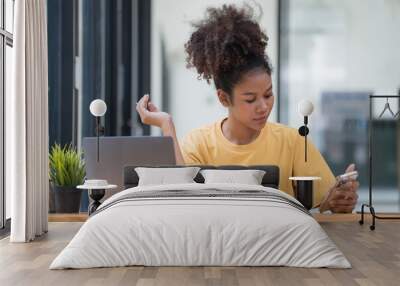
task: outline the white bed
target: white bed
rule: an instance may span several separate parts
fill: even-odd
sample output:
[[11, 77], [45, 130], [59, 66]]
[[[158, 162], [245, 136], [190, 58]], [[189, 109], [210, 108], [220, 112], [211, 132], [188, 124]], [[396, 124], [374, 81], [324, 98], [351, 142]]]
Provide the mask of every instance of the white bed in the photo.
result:
[[[141, 186], [125, 190], [107, 199], [82, 227], [72, 240], [50, 265], [50, 269], [108, 267], [135, 265], [158, 266], [276, 266], [350, 268], [349, 262], [307, 210], [302, 210], [295, 199], [276, 189], [261, 186], [232, 184], [192, 184]], [[171, 192], [178, 190], [174, 196], [144, 197], [148, 194]], [[216, 192], [231, 194], [238, 194], [222, 196], [215, 195]], [[204, 195], [198, 196], [190, 196], [191, 191]], [[254, 195], [253, 191], [261, 196]]]

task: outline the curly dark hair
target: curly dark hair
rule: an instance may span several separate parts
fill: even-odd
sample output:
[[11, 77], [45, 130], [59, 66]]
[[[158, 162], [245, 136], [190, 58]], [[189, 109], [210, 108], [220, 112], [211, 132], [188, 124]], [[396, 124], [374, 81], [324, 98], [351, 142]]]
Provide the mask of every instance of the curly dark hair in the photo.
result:
[[266, 71], [270, 75], [272, 69], [270, 65], [268, 57], [265, 53], [265, 49], [267, 45], [268, 38], [259, 25], [253, 18], [253, 9], [247, 5], [240, 9], [233, 5], [223, 5], [222, 8], [208, 8], [206, 11], [206, 18], [199, 22], [193, 24], [195, 30], [192, 34], [189, 41], [185, 44], [185, 49], [187, 53], [187, 68], [195, 67], [199, 75], [198, 78], [205, 78], [209, 84], [212, 78], [217, 89], [221, 89], [231, 95], [234, 85], [239, 82], [243, 74], [255, 69], [261, 69]]

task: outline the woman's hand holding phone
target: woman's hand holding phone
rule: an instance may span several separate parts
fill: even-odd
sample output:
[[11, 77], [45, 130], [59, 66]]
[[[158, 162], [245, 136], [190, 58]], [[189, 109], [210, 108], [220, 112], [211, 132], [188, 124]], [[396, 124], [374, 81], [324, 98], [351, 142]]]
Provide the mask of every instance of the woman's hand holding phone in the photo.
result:
[[357, 190], [359, 186], [359, 182], [357, 180], [358, 173], [355, 169], [355, 165], [351, 163], [346, 170], [345, 174], [338, 176], [335, 184], [329, 191], [326, 195], [320, 206], [320, 212], [330, 210], [335, 213], [351, 213], [356, 205], [358, 198]]

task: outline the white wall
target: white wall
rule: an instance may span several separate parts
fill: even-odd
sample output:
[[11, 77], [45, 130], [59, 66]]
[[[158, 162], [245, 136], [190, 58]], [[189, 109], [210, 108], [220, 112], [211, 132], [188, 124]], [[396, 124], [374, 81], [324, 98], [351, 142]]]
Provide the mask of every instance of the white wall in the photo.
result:
[[[190, 23], [204, 18], [206, 8], [210, 6], [219, 7], [228, 3], [235, 3], [240, 6], [244, 1], [209, 0], [201, 1], [169, 0], [153, 0], [152, 5], [152, 97], [157, 106], [161, 106], [161, 37], [165, 40], [166, 51], [170, 72], [170, 91], [171, 97], [170, 101], [171, 111], [176, 127], [178, 139], [192, 129], [214, 121], [224, 116], [227, 112], [218, 102], [214, 85], [209, 85], [203, 80], [198, 80], [195, 70], [186, 68], [184, 45], [193, 30]], [[269, 38], [267, 52], [277, 73], [277, 58], [277, 0], [258, 1], [262, 8], [263, 14], [259, 22]], [[270, 120], [276, 121], [276, 108], [271, 115]], [[152, 134], [159, 134], [158, 128], [152, 128]], [[273, 75], [274, 87], [276, 92], [276, 77]], [[257, 16], [258, 11], [256, 6], [252, 5]]]

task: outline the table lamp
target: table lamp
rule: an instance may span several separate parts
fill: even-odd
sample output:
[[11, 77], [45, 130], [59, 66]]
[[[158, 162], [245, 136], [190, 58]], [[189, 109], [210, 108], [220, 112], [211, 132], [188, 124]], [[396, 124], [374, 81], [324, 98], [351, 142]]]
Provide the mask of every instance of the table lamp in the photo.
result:
[[92, 115], [96, 117], [96, 126], [97, 146], [97, 162], [99, 162], [99, 138], [100, 132], [104, 132], [104, 127], [100, 127], [100, 117], [104, 116], [107, 110], [107, 106], [105, 102], [103, 100], [99, 99], [94, 99], [90, 104], [89, 108]]

